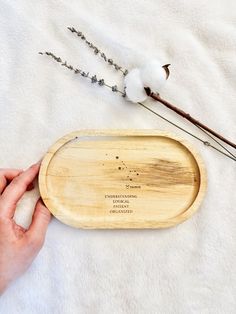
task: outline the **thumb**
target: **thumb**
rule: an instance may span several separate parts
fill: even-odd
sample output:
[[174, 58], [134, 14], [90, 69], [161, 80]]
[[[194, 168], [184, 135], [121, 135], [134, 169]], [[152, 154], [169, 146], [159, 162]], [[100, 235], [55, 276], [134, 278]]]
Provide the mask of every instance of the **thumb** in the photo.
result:
[[41, 244], [43, 244], [45, 237], [48, 225], [51, 219], [51, 214], [47, 208], [43, 203], [41, 199], [39, 199], [36, 204], [34, 213], [32, 218], [32, 222], [27, 232], [28, 235], [31, 240], [35, 240]]

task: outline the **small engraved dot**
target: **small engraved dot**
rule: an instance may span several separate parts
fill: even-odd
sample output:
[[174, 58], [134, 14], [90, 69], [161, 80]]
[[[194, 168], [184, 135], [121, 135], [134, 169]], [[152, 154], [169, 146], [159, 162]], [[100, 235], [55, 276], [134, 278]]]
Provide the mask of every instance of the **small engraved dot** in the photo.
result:
[[116, 156], [116, 159], [119, 159], [119, 156]]

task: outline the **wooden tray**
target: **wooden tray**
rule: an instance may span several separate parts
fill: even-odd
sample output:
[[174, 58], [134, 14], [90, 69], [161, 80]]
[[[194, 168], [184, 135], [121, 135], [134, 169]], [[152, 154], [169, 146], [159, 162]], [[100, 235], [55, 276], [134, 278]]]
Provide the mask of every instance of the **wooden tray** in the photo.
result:
[[39, 176], [39, 186], [42, 199], [55, 217], [64, 223], [75, 227], [86, 228], [160, 228], [173, 226], [189, 218], [198, 208], [203, 198], [206, 187], [206, 175], [203, 163], [200, 157], [186, 141], [168, 133], [155, 130], [81, 130], [65, 136], [56, 142], [50, 149], [43, 160]]

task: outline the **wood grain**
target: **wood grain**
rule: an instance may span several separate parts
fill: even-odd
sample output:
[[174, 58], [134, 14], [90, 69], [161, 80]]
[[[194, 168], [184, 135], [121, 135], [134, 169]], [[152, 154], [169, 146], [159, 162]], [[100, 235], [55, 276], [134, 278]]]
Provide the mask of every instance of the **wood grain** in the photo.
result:
[[206, 172], [201, 158], [186, 141], [168, 133], [155, 130], [81, 130], [65, 136], [56, 142], [50, 149], [43, 160], [39, 176], [39, 185], [41, 196], [53, 215], [64, 223], [75, 227], [88, 228], [157, 228], [170, 227], [187, 219], [197, 210], [203, 198], [206, 188]]

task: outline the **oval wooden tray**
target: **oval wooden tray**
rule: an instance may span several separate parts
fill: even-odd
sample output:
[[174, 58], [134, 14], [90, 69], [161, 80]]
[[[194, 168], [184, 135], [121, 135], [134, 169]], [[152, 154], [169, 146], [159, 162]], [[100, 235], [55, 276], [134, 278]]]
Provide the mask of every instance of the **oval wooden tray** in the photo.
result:
[[206, 187], [206, 175], [204, 166], [200, 157], [186, 141], [168, 133], [155, 130], [81, 130], [65, 136], [56, 142], [50, 149], [43, 159], [39, 176], [39, 187], [42, 198], [46, 205], [55, 217], [64, 223], [75, 227], [86, 228], [160, 228], [173, 226], [189, 218], [198, 208], [203, 198]]

